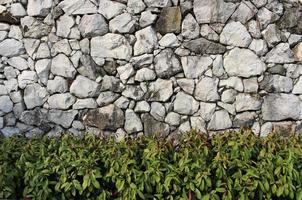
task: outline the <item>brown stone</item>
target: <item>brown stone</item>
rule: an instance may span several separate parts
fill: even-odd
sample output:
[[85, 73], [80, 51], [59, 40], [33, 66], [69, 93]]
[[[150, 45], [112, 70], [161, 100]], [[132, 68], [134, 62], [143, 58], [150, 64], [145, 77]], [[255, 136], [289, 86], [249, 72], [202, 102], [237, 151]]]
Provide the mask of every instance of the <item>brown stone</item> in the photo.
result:
[[160, 14], [159, 18], [156, 24], [156, 30], [162, 34], [164, 35], [164, 34], [173, 32], [175, 33], [179, 33], [181, 29], [181, 21], [182, 19], [180, 7], [176, 6], [178, 7], [169, 7], [163, 8], [163, 9]]
[[297, 44], [293, 50], [296, 60], [302, 62], [302, 42], [298, 44]]
[[12, 15], [10, 12], [4, 12], [0, 14], [0, 22], [8, 23], [9, 24], [14, 24], [12, 25], [17, 24], [15, 25], [20, 24], [20, 20], [17, 18], [13, 16]]

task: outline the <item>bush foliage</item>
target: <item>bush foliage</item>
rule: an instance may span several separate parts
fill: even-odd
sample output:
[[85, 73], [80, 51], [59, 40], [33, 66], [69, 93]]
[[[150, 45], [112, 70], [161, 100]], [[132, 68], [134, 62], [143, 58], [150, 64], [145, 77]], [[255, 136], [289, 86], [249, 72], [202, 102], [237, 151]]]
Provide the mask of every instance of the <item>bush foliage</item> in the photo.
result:
[[247, 131], [243, 132], [229, 132], [211, 137], [195, 133], [190, 133], [181, 138], [179, 143], [169, 140], [143, 137], [135, 140], [128, 140], [118, 143], [111, 139], [102, 139], [87, 135], [83, 140], [68, 135], [55, 139], [44, 138], [28, 139], [18, 137], [0, 138], [0, 199], [4, 198], [57, 199], [175, 199], [201, 199], [205, 200], [232, 199], [293, 199], [302, 200], [302, 136], [292, 136], [285, 138], [275, 134], [265, 138], [260, 138]]

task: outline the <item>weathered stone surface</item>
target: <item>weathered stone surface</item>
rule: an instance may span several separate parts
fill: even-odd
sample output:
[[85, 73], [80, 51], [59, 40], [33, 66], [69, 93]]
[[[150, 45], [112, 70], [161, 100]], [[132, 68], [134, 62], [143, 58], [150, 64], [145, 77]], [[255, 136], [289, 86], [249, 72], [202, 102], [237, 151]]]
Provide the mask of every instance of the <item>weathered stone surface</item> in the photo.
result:
[[228, 45], [243, 47], [246, 47], [251, 43], [252, 39], [245, 26], [243, 25], [239, 22], [230, 22], [225, 26], [220, 35], [220, 43], [222, 43]]
[[161, 7], [163, 8], [171, 5], [171, 1], [169, 0], [144, 0], [145, 4], [149, 7]]
[[80, 109], [84, 109], [88, 108], [92, 109], [93, 108], [97, 108], [98, 105], [97, 105], [96, 101], [92, 98], [87, 98], [85, 99], [77, 99], [77, 100], [73, 105], [73, 109], [77, 109], [76, 110]]
[[[13, 3], [15, 4], [11, 4], [10, 11], [11, 14], [16, 17], [22, 17], [26, 16], [27, 12], [26, 11], [21, 3]], [[0, 10], [0, 12], [1, 14], [2, 12]], [[1, 10], [1, 7], [0, 9]]]
[[224, 67], [227, 73], [231, 76], [238, 76], [247, 78], [252, 76], [261, 75], [266, 69], [266, 65], [258, 58], [256, 54], [251, 51], [247, 49], [234, 48], [224, 56]]
[[134, 56], [135, 56], [148, 53], [152, 53], [157, 44], [157, 38], [155, 30], [150, 26], [140, 30], [135, 33], [135, 38], [136, 36], [137, 40], [134, 45]]
[[55, 75], [57, 75], [65, 77], [70, 79], [74, 78], [76, 74], [76, 70], [71, 62], [67, 56], [63, 54], [58, 54], [57, 56], [52, 59], [51, 68], [51, 72]]
[[36, 72], [32, 71], [23, 71], [18, 77], [18, 83], [20, 88], [23, 89], [29, 84], [37, 82], [38, 78]]
[[188, 56], [186, 57], [182, 57], [181, 60], [182, 65], [186, 78], [199, 78], [209, 67], [212, 63], [212, 59], [210, 57], [206, 56]]
[[209, 102], [213, 102], [218, 100], [219, 99], [218, 88], [218, 84], [219, 80], [216, 78], [204, 77], [206, 78], [203, 78], [197, 83], [194, 95], [194, 97], [198, 100]]
[[179, 61], [171, 49], [166, 49], [162, 51], [155, 57], [154, 61], [154, 65], [157, 76], [161, 78], [169, 78], [174, 75], [181, 71], [181, 66]]
[[8, 113], [12, 111], [13, 109], [13, 103], [10, 98], [11, 97], [4, 95], [6, 96], [0, 96], [0, 111], [5, 112], [3, 113]]
[[71, 28], [73, 27], [75, 23], [73, 17], [65, 14], [66, 15], [61, 16], [57, 21], [57, 28], [56, 32], [57, 36], [63, 37], [66, 38], [69, 36]]
[[95, 14], [91, 15], [85, 15], [83, 16], [79, 25], [79, 30], [82, 36], [85, 37], [90, 37], [101, 36], [107, 33], [108, 31], [108, 25], [103, 16], [99, 14]]
[[125, 113], [125, 129], [127, 133], [134, 133], [139, 132], [143, 130], [143, 126], [141, 121], [139, 117], [133, 110], [127, 109]]
[[65, 128], [69, 128], [71, 126], [73, 121], [75, 117], [78, 113], [78, 111], [74, 110], [69, 110], [65, 111], [59, 110], [49, 110], [47, 117], [48, 120], [56, 124], [63, 126]]
[[144, 127], [144, 133], [148, 136], [156, 135], [167, 136], [169, 132], [169, 125], [165, 123], [161, 122], [160, 122], [156, 120], [149, 114], [143, 114], [142, 116], [142, 120]]
[[84, 117], [83, 119], [85, 124], [89, 126], [97, 127], [101, 130], [105, 130], [114, 131], [118, 129], [118, 128], [122, 128], [124, 124], [125, 118], [124, 114], [122, 110], [116, 106], [112, 104], [109, 105], [101, 108], [95, 109], [90, 110]]
[[277, 44], [281, 41], [281, 32], [275, 24], [272, 24], [268, 25], [266, 29], [262, 31], [262, 33], [263, 37], [270, 47], [271, 47]]
[[21, 113], [20, 121], [28, 125], [35, 125], [40, 126], [42, 122], [46, 121], [45, 120], [45, 117], [43, 113], [40, 108], [36, 108], [36, 109], [28, 111], [25, 111]]
[[194, 13], [196, 17], [196, 19], [200, 24], [207, 23], [225, 23], [235, 10], [236, 7], [235, 4], [231, 3], [224, 2], [223, 0], [195, 0], [194, 3]]
[[238, 114], [235, 116], [233, 126], [239, 128], [249, 128], [253, 126], [256, 116], [256, 113], [254, 112], [245, 112]]
[[293, 50], [296, 60], [302, 62], [302, 43], [301, 41], [298, 45], [297, 44]]
[[173, 93], [173, 84], [171, 80], [165, 80], [158, 78], [155, 82], [151, 82], [149, 87], [148, 92], [146, 95], [149, 101], [154, 101], [165, 102], [169, 100]]
[[133, 18], [131, 14], [127, 13], [123, 13], [123, 14], [117, 16], [111, 20], [110, 20], [109, 24], [109, 28], [111, 32], [116, 33], [133, 33], [135, 30], [135, 26], [136, 22], [134, 18]]
[[250, 20], [250, 19], [254, 17], [254, 16], [257, 12], [257, 8], [249, 1], [242, 1], [236, 10], [233, 14], [231, 18], [235, 20], [235, 21], [239, 21], [243, 24], [244, 24]]
[[132, 53], [132, 48], [129, 43], [124, 36], [118, 34], [108, 33], [106, 35], [98, 37], [95, 37], [91, 39], [91, 56], [95, 59], [108, 57], [109, 58], [115, 58], [119, 59], [130, 60]]
[[174, 102], [174, 111], [177, 113], [187, 115], [192, 115], [197, 112], [197, 111], [199, 107], [199, 103], [191, 96], [182, 92], [179, 92], [176, 96], [176, 98]]
[[155, 71], [147, 68], [143, 68], [137, 71], [135, 76], [135, 80], [140, 82], [147, 81], [151, 81], [156, 79], [156, 73], [154, 72]]
[[249, 46], [249, 49], [253, 50], [258, 56], [262, 56], [268, 52], [268, 49], [267, 44], [264, 40], [258, 39], [254, 39]]
[[236, 96], [235, 107], [237, 112], [248, 111], [260, 110], [261, 109], [262, 101], [261, 97], [258, 95], [254, 95], [243, 93], [241, 93]]
[[295, 61], [294, 54], [292, 50], [290, 48], [289, 44], [285, 43], [280, 43], [269, 52], [266, 55], [266, 62], [271, 63], [291, 63]]
[[165, 119], [165, 122], [172, 126], [178, 126], [180, 123], [180, 116], [179, 114], [174, 112], [169, 112], [171, 113], [168, 113]]
[[215, 131], [220, 130], [226, 129], [232, 127], [232, 122], [228, 113], [224, 110], [219, 110], [214, 113], [208, 125], [208, 129], [211, 130]]
[[171, 33], [171, 32], [178, 33], [180, 32], [181, 28], [181, 21], [182, 19], [181, 14], [180, 7], [166, 7], [164, 8], [163, 8], [160, 14], [156, 24], [156, 30], [162, 34]]
[[134, 100], [141, 100], [143, 97], [145, 93], [140, 86], [131, 85], [127, 85], [125, 89], [122, 93], [123, 96], [130, 98]]
[[115, 93], [111, 91], [104, 91], [106, 92], [101, 92], [96, 101], [97, 101], [98, 105], [102, 107], [114, 102], [120, 95]]
[[159, 45], [165, 47], [176, 47], [180, 46], [180, 43], [177, 37], [174, 33], [169, 33], [165, 35], [164, 35], [159, 42]]
[[27, 109], [31, 109], [36, 107], [41, 106], [46, 102], [48, 95], [48, 94], [45, 88], [36, 83], [28, 85], [27, 85], [24, 91], [24, 101], [27, 108]]
[[27, 17], [22, 18], [21, 21], [21, 25], [23, 29], [23, 36], [25, 37], [36, 38], [40, 38], [49, 34], [51, 30], [51, 26], [48, 25], [37, 19], [33, 17], [25, 16]]
[[300, 34], [302, 34], [302, 27], [300, 22], [302, 18], [301, 9], [301, 0], [299, 4], [295, 6], [286, 8], [281, 18], [278, 22], [278, 26], [282, 29], [289, 29], [291, 33]]
[[51, 67], [51, 60], [49, 59], [40, 59], [42, 60], [38, 60], [35, 65], [35, 69], [37, 73], [37, 75], [40, 81], [45, 85], [47, 85], [47, 81], [48, 81], [49, 74]]
[[83, 0], [63, 0], [59, 5], [65, 13], [69, 14], [70, 15], [82, 15], [86, 14], [95, 13], [97, 12], [97, 7], [91, 1]]
[[70, 87], [70, 92], [76, 96], [80, 98], [94, 97], [98, 95], [100, 91], [100, 85], [97, 83], [83, 76], [80, 75], [76, 77], [76, 78], [73, 82]]
[[190, 41], [183, 44], [184, 46], [185, 47], [194, 52], [200, 54], [218, 54], [223, 53], [226, 51], [226, 47], [224, 45], [210, 41], [206, 39], [202, 38], [198, 38]]
[[27, 6], [27, 12], [29, 16], [46, 16], [49, 12], [52, 5], [53, 0], [42, 0], [38, 1], [34, 0], [29, 0]]
[[7, 39], [0, 42], [0, 56], [11, 57], [17, 56], [23, 54], [25, 51], [23, 43], [14, 39]]
[[141, 13], [141, 16], [139, 21], [139, 25], [143, 28], [155, 23], [156, 19], [157, 19], [157, 15], [152, 13], [151, 11], [145, 11]]
[[290, 119], [296, 120], [301, 119], [301, 100], [296, 96], [292, 94], [285, 94], [282, 93], [278, 94], [268, 94], [268, 95], [264, 97], [264, 101], [262, 105], [262, 111], [263, 119], [267, 121], [279, 121], [283, 120]]
[[223, 87], [228, 88], [226, 89], [232, 88], [240, 92], [243, 92], [243, 83], [241, 78], [237, 77], [228, 77], [230, 78], [223, 80], [225, 79], [220, 80], [219, 85], [219, 87]]
[[126, 6], [123, 4], [115, 1], [107, 0], [104, 0], [100, 1], [98, 12], [102, 14], [105, 18], [109, 20], [110, 19], [122, 13], [125, 8], [126, 10]]
[[142, 0], [128, 0], [127, 3], [127, 7], [130, 8], [133, 13], [137, 14], [143, 11], [145, 11], [143, 10], [147, 7], [146, 6]]
[[149, 102], [144, 101], [141, 101], [137, 102], [137, 103], [134, 110], [136, 113], [142, 113], [149, 112], [151, 108], [149, 104], [147, 103]]
[[271, 93], [284, 92], [291, 92], [293, 88], [293, 83], [292, 79], [284, 76], [276, 75], [266, 75], [263, 80], [259, 83], [260, 89], [264, 89], [266, 91]]
[[68, 84], [67, 80], [66, 80], [63, 78], [59, 76], [56, 76], [53, 80], [49, 80], [47, 83], [47, 90], [50, 94], [57, 93], [63, 93], [67, 91], [68, 89]]
[[193, 14], [187, 14], [182, 23], [182, 27], [181, 31], [182, 35], [186, 38], [193, 39], [198, 37], [200, 32], [200, 28], [197, 22], [193, 16], [191, 15]]
[[151, 108], [150, 113], [152, 117], [153, 115], [154, 119], [156, 119], [158, 121], [164, 121], [164, 120], [166, 113], [165, 107], [163, 106], [164, 105], [158, 102], [152, 102], [151, 104]]
[[122, 92], [124, 88], [124, 87], [121, 82], [121, 80], [113, 76], [106, 76], [108, 75], [104, 76], [102, 83], [101, 90], [102, 91], [111, 90], [109, 91], [118, 92]]
[[65, 110], [69, 108], [75, 103], [76, 99], [74, 96], [69, 93], [65, 93], [63, 94], [55, 94], [49, 97], [48, 100], [49, 105], [51, 109], [60, 109]]

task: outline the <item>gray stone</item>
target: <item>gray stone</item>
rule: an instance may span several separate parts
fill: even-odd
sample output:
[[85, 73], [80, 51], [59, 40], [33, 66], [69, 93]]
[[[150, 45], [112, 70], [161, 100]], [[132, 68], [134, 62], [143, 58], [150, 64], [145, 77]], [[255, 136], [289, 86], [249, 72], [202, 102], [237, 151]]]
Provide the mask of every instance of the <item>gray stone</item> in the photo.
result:
[[137, 113], [142, 113], [149, 112], [151, 108], [149, 104], [147, 103], [149, 102], [143, 101], [139, 101], [138, 103], [137, 101], [134, 111]]
[[67, 39], [62, 39], [64, 40], [61, 40], [55, 43], [54, 44], [51, 49], [51, 56], [55, 56], [60, 53], [62, 53], [68, 56], [69, 56], [72, 52], [71, 48]]
[[146, 81], [151, 81], [156, 79], [156, 73], [154, 72], [155, 71], [147, 68], [143, 68], [139, 70], [136, 73], [135, 77], [135, 81], [143, 82]]
[[107, 0], [103, 0], [101, 1], [100, 2], [98, 12], [102, 14], [105, 18], [109, 20], [110, 19], [122, 13], [126, 8], [127, 7], [123, 4], [115, 1]]
[[225, 52], [226, 51], [226, 47], [224, 45], [210, 41], [206, 39], [202, 38], [198, 38], [184, 43], [183, 46], [194, 52], [198, 54], [220, 54]]
[[95, 97], [99, 94], [100, 90], [100, 85], [97, 83], [83, 76], [80, 75], [76, 77], [76, 78], [72, 83], [70, 87], [70, 90], [71, 94], [75, 95], [75, 96], [80, 98]]
[[247, 78], [253, 76], [260, 75], [266, 70], [266, 66], [257, 56], [257, 55], [250, 50], [246, 49], [234, 48], [224, 56], [224, 67], [229, 76], [238, 76]]
[[255, 78], [245, 79], [243, 81], [244, 88], [244, 92], [249, 93], [255, 93], [257, 92], [259, 87], [258, 84], [256, 76]]
[[177, 113], [187, 115], [192, 115], [197, 112], [197, 111], [199, 107], [199, 103], [191, 96], [182, 92], [179, 92], [176, 96], [176, 98], [174, 102], [174, 111]]
[[75, 23], [73, 17], [66, 14], [62, 16], [57, 20], [57, 25], [56, 34], [57, 36], [66, 38], [70, 35], [71, 29], [74, 25]]
[[233, 13], [235, 11], [236, 5], [232, 3], [227, 3], [222, 0], [195, 0], [194, 2], [194, 6], [193, 10], [197, 20], [200, 24], [207, 23], [225, 23]]
[[277, 75], [266, 75], [263, 80], [259, 83], [260, 89], [264, 89], [266, 91], [271, 93], [284, 92], [291, 92], [293, 88], [293, 82], [291, 78], [283, 76]]
[[206, 124], [204, 120], [200, 117], [190, 117], [191, 127], [194, 130], [200, 132], [205, 133], [207, 132], [206, 128]]
[[8, 57], [12, 57], [20, 55], [24, 53], [25, 51], [23, 44], [23, 43], [14, 39], [6, 39], [1, 42], [0, 43], [0, 55], [3, 56]]
[[214, 131], [221, 130], [225, 129], [233, 127], [232, 126], [232, 122], [228, 113], [224, 110], [219, 110], [214, 113], [208, 125], [208, 129]]
[[180, 116], [179, 114], [174, 112], [169, 112], [171, 113], [168, 113], [165, 119], [165, 122], [170, 125], [172, 126], [176, 126], [180, 125]]
[[216, 78], [203, 77], [198, 83], [197, 83], [194, 95], [194, 97], [198, 100], [209, 102], [213, 102], [218, 100], [219, 99], [219, 95], [217, 89], [219, 80]]
[[240, 113], [236, 115], [234, 119], [233, 126], [239, 128], [251, 128], [253, 125], [256, 117], [256, 113], [254, 112], [242, 112], [244, 113]]
[[36, 72], [32, 71], [23, 71], [18, 77], [18, 83], [20, 88], [23, 89], [29, 84], [31, 84], [37, 82], [38, 78]]
[[2, 134], [6, 137], [11, 137], [15, 135], [19, 135], [20, 133], [20, 132], [19, 128], [11, 127], [3, 127], [5, 128], [1, 129]]
[[302, 42], [301, 42], [295, 46], [293, 50], [295, 58], [297, 61], [302, 62]]
[[142, 27], [143, 28], [148, 26], [154, 23], [155, 23], [156, 19], [157, 19], [157, 15], [152, 13], [152, 12], [147, 10], [147, 11], [142, 12], [141, 15], [139, 22], [140, 27]]
[[41, 106], [46, 102], [48, 95], [48, 94], [45, 88], [36, 83], [28, 85], [27, 85], [24, 91], [24, 101], [26, 105], [27, 109], [31, 109], [36, 107]]
[[148, 100], [150, 101], [154, 101], [165, 102], [169, 100], [173, 93], [173, 84], [171, 80], [166, 80], [158, 78], [155, 82], [151, 82], [146, 95]]
[[293, 94], [302, 94], [302, 75], [295, 84], [292, 91]]
[[205, 38], [209, 40], [218, 41], [219, 39], [219, 35], [207, 24], [202, 24], [200, 28], [200, 35]]
[[48, 85], [47, 84], [48, 79], [51, 66], [51, 60], [49, 59], [40, 59], [42, 60], [38, 60], [35, 65], [35, 69], [37, 73], [38, 77], [42, 84], [43, 83], [44, 85]]
[[97, 101], [97, 104], [102, 107], [114, 102], [120, 95], [111, 91], [104, 91], [106, 92], [101, 92], [96, 101]]
[[109, 24], [109, 28], [111, 32], [116, 33], [133, 33], [135, 30], [135, 26], [136, 22], [132, 15], [128, 13], [124, 13], [117, 16], [111, 20], [110, 20]]
[[22, 112], [20, 117], [20, 121], [26, 124], [27, 125], [32, 125], [39, 126], [45, 121], [45, 117], [41, 109], [37, 108], [36, 109]]
[[127, 3], [127, 7], [130, 8], [131, 11], [135, 14], [137, 14], [143, 11], [145, 11], [143, 10], [147, 7], [146, 6], [142, 0], [128, 0]]
[[109, 33], [107, 34], [99, 37], [95, 37], [91, 39], [91, 55], [93, 59], [104, 58], [114, 58], [119, 59], [130, 60], [132, 53], [132, 48], [129, 43], [124, 36], [117, 34]]
[[261, 36], [260, 26], [259, 22], [255, 20], [250, 20], [247, 25], [248, 30], [252, 37], [258, 39], [260, 39], [262, 35]]
[[165, 34], [161, 39], [159, 42], [159, 45], [163, 47], [171, 47], [171, 48], [180, 46], [180, 43], [177, 37], [174, 33], [167, 33], [169, 34]]
[[81, 75], [85, 76], [90, 79], [92, 80], [96, 80], [96, 79], [99, 75], [99, 73], [97, 69], [98, 67], [96, 63], [95, 63], [90, 55], [82, 55], [80, 59], [80, 64], [77, 70]]
[[151, 108], [150, 113], [154, 118], [155, 119], [158, 121], [164, 121], [164, 120], [166, 113], [165, 107], [160, 103], [158, 102], [152, 102], [151, 104]]
[[144, 0], [145, 4], [149, 7], [159, 7], [163, 8], [166, 7], [171, 6], [171, 1], [169, 0]]
[[188, 78], [198, 78], [209, 68], [212, 63], [213, 62], [211, 58], [207, 56], [188, 56], [186, 57], [182, 57], [181, 60], [182, 65], [184, 73], [187, 79]]
[[85, 99], [77, 99], [75, 103], [73, 105], [73, 109], [77, 109], [75, 110], [90, 108], [88, 109], [97, 108], [98, 105], [97, 105], [96, 101], [92, 98], [87, 98]]
[[30, 16], [46, 16], [49, 12], [52, 6], [53, 1], [51, 0], [42, 0], [38, 1], [34, 0], [28, 0], [27, 9], [27, 14]]
[[67, 128], [71, 127], [73, 121], [75, 117], [78, 113], [78, 111], [74, 110], [69, 110], [65, 111], [59, 110], [52, 110], [54, 109], [48, 111], [47, 118], [49, 121], [62, 126], [65, 128]]
[[47, 90], [50, 94], [57, 93], [63, 93], [67, 91], [68, 89], [68, 84], [67, 80], [66, 80], [63, 78], [59, 76], [57, 76], [52, 80], [48, 80], [47, 85]]
[[193, 79], [189, 79], [183, 78], [181, 79], [177, 79], [177, 83], [181, 88], [183, 91], [191, 95], [193, 95], [195, 87], [195, 83]]
[[84, 124], [90, 126], [94, 127], [98, 127], [101, 130], [105, 130], [114, 131], [118, 129], [118, 128], [122, 128], [124, 124], [125, 118], [124, 114], [122, 110], [116, 106], [112, 104], [109, 105], [101, 108], [95, 109], [90, 110], [84, 117], [83, 120], [84, 120]]
[[187, 14], [182, 23], [182, 27], [181, 32], [183, 37], [191, 39], [197, 38], [198, 37], [200, 32], [200, 28], [197, 22], [193, 16], [191, 15], [193, 14]]
[[36, 39], [34, 39], [24, 38], [23, 40], [25, 49], [27, 54], [31, 57], [33, 57], [33, 55], [39, 46], [40, 44], [40, 40]]
[[225, 110], [232, 115], [235, 115], [236, 113], [235, 109], [235, 105], [234, 104], [230, 104], [222, 102], [218, 102], [217, 105], [223, 109]]
[[119, 77], [124, 84], [126, 83], [129, 78], [135, 74], [135, 71], [132, 65], [131, 64], [127, 64], [122, 66], [121, 66], [117, 68], [117, 71], [119, 75]]
[[57, 75], [72, 79], [74, 78], [76, 74], [76, 70], [71, 62], [67, 56], [63, 54], [58, 54], [57, 56], [52, 59], [51, 68], [51, 72], [55, 75]]
[[41, 43], [38, 49], [37, 50], [36, 55], [36, 59], [38, 59], [49, 58], [50, 56], [50, 50], [47, 44], [48, 43]]
[[65, 110], [69, 108], [75, 103], [76, 99], [74, 96], [69, 93], [65, 93], [63, 94], [55, 94], [49, 97], [48, 100], [49, 105], [50, 109], [58, 109]]
[[27, 13], [22, 4], [20, 3], [13, 3], [15, 4], [11, 4], [10, 11], [13, 16], [18, 17], [23, 17], [27, 15]]
[[157, 21], [156, 26], [156, 30], [162, 34], [171, 33], [171, 32], [178, 33], [180, 32], [181, 28], [181, 24], [182, 18], [181, 14], [180, 7], [176, 6], [177, 7], [164, 7], [161, 12]]
[[243, 47], [246, 47], [251, 43], [252, 39], [245, 26], [243, 25], [239, 22], [230, 22], [225, 26], [220, 35], [220, 43], [222, 43], [228, 45]]
[[164, 137], [168, 135], [170, 130], [168, 124], [161, 122], [160, 122], [156, 120], [149, 114], [143, 114], [142, 116], [142, 120], [144, 127], [144, 133], [148, 136], [159, 135]]
[[186, 121], [181, 124], [180, 125], [178, 129], [178, 132], [182, 134], [185, 134], [189, 132], [190, 130], [191, 132], [192, 127], [191, 129], [190, 121]]
[[157, 44], [157, 38], [155, 30], [150, 26], [140, 30], [135, 33], [135, 38], [136, 36], [137, 40], [134, 45], [134, 56], [135, 56], [148, 53], [152, 53]]
[[228, 77], [230, 78], [223, 80], [225, 79], [221, 79], [219, 83], [219, 87], [223, 87], [228, 88], [226, 89], [232, 88], [240, 92], [243, 92], [243, 83], [241, 78], [237, 77]]
[[244, 93], [241, 93], [236, 96], [235, 107], [237, 112], [248, 111], [260, 110], [261, 109], [262, 101], [261, 97], [257, 95], [253, 95]]
[[271, 24], [269, 25], [268, 25], [266, 29], [262, 31], [262, 35], [264, 39], [268, 44], [270, 47], [274, 46], [280, 42], [281, 40], [281, 32], [275, 24]]
[[266, 62], [271, 63], [291, 63], [295, 61], [294, 54], [290, 47], [288, 43], [280, 43], [269, 52], [266, 55]]
[[267, 44], [264, 40], [258, 39], [254, 39], [249, 46], [249, 49], [253, 50], [258, 56], [262, 56], [268, 52], [268, 49]]
[[95, 14], [91, 15], [85, 15], [83, 16], [79, 25], [79, 30], [82, 36], [85, 37], [90, 37], [101, 36], [107, 33], [108, 31], [108, 25], [103, 16], [99, 14]]
[[262, 8], [261, 8], [258, 12], [256, 17], [259, 22], [262, 29], [267, 27], [267, 25], [278, 20], [279, 16], [276, 13], [272, 12], [266, 8], [264, 7]]
[[119, 97], [114, 103], [115, 105], [122, 109], [127, 109], [130, 103], [130, 100], [127, 98], [123, 96]]
[[62, 10], [66, 13], [70, 15], [82, 15], [86, 14], [95, 13], [97, 12], [97, 6], [92, 3], [91, 1], [83, 0], [63, 0], [59, 5]]
[[109, 76], [105, 75], [103, 78], [101, 89], [101, 91], [104, 91], [109, 90], [115, 92], [123, 92], [121, 91], [125, 88], [124, 87], [121, 82], [121, 80], [113, 76]]
[[262, 105], [262, 110], [263, 120], [270, 121], [279, 121], [283, 120], [290, 119], [296, 120], [301, 119], [301, 101], [298, 96], [296, 96], [292, 94], [286, 94], [281, 93], [277, 94], [269, 94], [264, 97], [264, 101]]
[[51, 29], [52, 27], [44, 23], [38, 19], [33, 17], [27, 16], [21, 19], [21, 25], [23, 29], [23, 36], [37, 39], [48, 35], [51, 31]]
[[249, 1], [242, 1], [236, 10], [233, 14], [231, 18], [236, 21], [240, 21], [243, 25], [244, 24], [250, 20], [250, 19], [254, 17], [254, 16], [257, 12], [257, 8]]
[[125, 113], [125, 125], [124, 127], [126, 132], [130, 134], [142, 131], [143, 129], [143, 125], [139, 117], [133, 110], [127, 109]]
[[157, 76], [161, 78], [169, 78], [174, 75], [182, 71], [181, 66], [179, 61], [171, 49], [164, 49], [155, 57], [154, 62], [154, 66]]
[[3, 113], [8, 113], [12, 111], [13, 109], [13, 103], [10, 98], [11, 97], [4, 95], [6, 96], [0, 96], [0, 111], [5, 112]]
[[132, 57], [130, 61], [133, 65], [136, 68], [140, 68], [146, 65], [151, 65], [153, 62], [154, 58], [153, 54], [142, 54], [144, 55], [133, 57]]
[[130, 98], [137, 101], [137, 100], [141, 100], [143, 97], [145, 93], [144, 92], [140, 86], [131, 85], [127, 85], [125, 88], [125, 89], [122, 93], [123, 96]]

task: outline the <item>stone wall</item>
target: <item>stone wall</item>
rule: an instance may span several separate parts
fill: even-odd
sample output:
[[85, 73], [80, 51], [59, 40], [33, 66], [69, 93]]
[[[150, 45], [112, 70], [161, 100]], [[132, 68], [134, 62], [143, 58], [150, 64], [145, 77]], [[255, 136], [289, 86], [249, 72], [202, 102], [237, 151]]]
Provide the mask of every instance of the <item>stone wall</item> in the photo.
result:
[[164, 135], [184, 132], [192, 128], [207, 132], [250, 127], [257, 134], [265, 135], [272, 130], [299, 130], [302, 118], [302, 4], [301, 0], [128, 0], [19, 0], [0, 0], [0, 128], [3, 135], [24, 134], [29, 137], [42, 134], [53, 136], [59, 135], [67, 130], [76, 135], [89, 131], [98, 134], [115, 134], [119, 137], [141, 134], [151, 135], [157, 133]]

